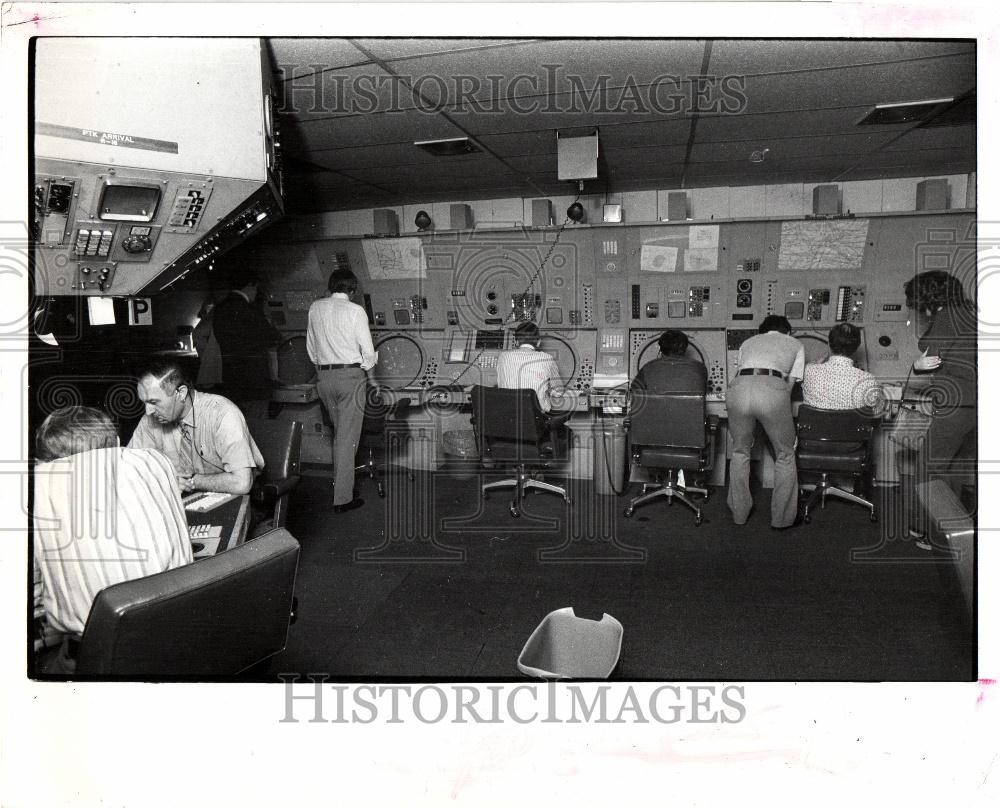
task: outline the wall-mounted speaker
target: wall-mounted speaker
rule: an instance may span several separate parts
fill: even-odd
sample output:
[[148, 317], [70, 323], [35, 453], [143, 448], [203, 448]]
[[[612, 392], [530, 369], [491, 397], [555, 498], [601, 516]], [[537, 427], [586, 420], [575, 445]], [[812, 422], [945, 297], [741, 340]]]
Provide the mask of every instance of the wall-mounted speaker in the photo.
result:
[[398, 218], [395, 211], [391, 209], [374, 209], [374, 231], [376, 235], [391, 236], [399, 236], [399, 227]]

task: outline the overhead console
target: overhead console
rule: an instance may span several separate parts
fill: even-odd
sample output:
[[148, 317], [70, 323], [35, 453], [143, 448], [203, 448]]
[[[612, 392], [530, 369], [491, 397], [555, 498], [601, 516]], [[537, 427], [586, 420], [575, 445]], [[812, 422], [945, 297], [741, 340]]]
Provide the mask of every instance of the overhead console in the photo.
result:
[[201, 65], [207, 49], [204, 40], [167, 38], [42, 38], [37, 41], [35, 68], [34, 166], [31, 234], [35, 252], [36, 290], [43, 295], [123, 296], [156, 293], [196, 267], [245, 240], [283, 215], [280, 169], [272, 102], [270, 68], [259, 39], [211, 40], [212, 61], [209, 69], [186, 68]]

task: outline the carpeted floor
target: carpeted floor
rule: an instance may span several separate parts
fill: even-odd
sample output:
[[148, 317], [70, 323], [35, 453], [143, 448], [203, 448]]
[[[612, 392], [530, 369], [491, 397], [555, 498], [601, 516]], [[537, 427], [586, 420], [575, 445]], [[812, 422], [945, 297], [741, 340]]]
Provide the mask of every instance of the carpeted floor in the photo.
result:
[[639, 508], [630, 520], [622, 515], [627, 498], [595, 495], [589, 482], [572, 481], [572, 506], [545, 492], [529, 496], [520, 520], [508, 514], [509, 494], [497, 491], [486, 503], [479, 498], [479, 478], [457, 478], [440, 472], [391, 477], [388, 497], [380, 501], [371, 480], [358, 482], [367, 505], [347, 514], [333, 514], [329, 481], [305, 477], [292, 498], [288, 527], [303, 546], [296, 588], [300, 608], [285, 651], [273, 659], [266, 675], [324, 673], [341, 680], [507, 680], [520, 678], [516, 659], [530, 633], [548, 612], [569, 605], [588, 618], [610, 613], [625, 626], [621, 655], [613, 680], [829, 680], [852, 681], [965, 680], [975, 679], [975, 638], [959, 596], [930, 554], [891, 536], [891, 518], [872, 525], [864, 508], [833, 500], [806, 525], [782, 532], [768, 528], [768, 491], [760, 491], [749, 524], [739, 529], [729, 521], [722, 488], [713, 490], [700, 528], [684, 505], [659, 501]]

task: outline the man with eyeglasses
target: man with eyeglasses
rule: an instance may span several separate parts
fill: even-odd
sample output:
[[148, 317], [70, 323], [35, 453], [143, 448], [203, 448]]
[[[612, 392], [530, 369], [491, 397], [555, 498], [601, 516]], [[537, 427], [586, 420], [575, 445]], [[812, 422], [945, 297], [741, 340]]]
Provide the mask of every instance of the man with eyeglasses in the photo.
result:
[[137, 426], [128, 445], [133, 449], [146, 448], [158, 450], [170, 460], [183, 493], [199, 491], [245, 494], [250, 491], [256, 474], [264, 467], [264, 461], [248, 430], [245, 419], [237, 406], [222, 396], [195, 391], [178, 362], [168, 359], [159, 359], [150, 363], [139, 376], [138, 395], [145, 408], [145, 414]]

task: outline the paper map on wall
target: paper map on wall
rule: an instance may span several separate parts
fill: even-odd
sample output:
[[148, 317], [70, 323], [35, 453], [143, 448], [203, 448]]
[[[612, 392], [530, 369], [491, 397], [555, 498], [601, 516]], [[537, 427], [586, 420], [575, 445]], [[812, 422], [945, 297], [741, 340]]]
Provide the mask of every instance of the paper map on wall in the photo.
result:
[[647, 244], [643, 244], [640, 259], [640, 270], [654, 272], [674, 272], [676, 268], [678, 247]]
[[782, 223], [778, 270], [861, 270], [869, 223], [867, 219], [826, 221], [787, 221]]
[[719, 244], [719, 225], [692, 225], [689, 231], [689, 247], [692, 249], [717, 249]]
[[707, 248], [692, 248], [687, 250], [684, 257], [684, 268], [685, 272], [715, 272], [718, 268], [718, 247], [709, 247]]
[[421, 238], [417, 237], [362, 239], [363, 252], [371, 280], [390, 280], [424, 278], [426, 274], [426, 258], [423, 251]]

